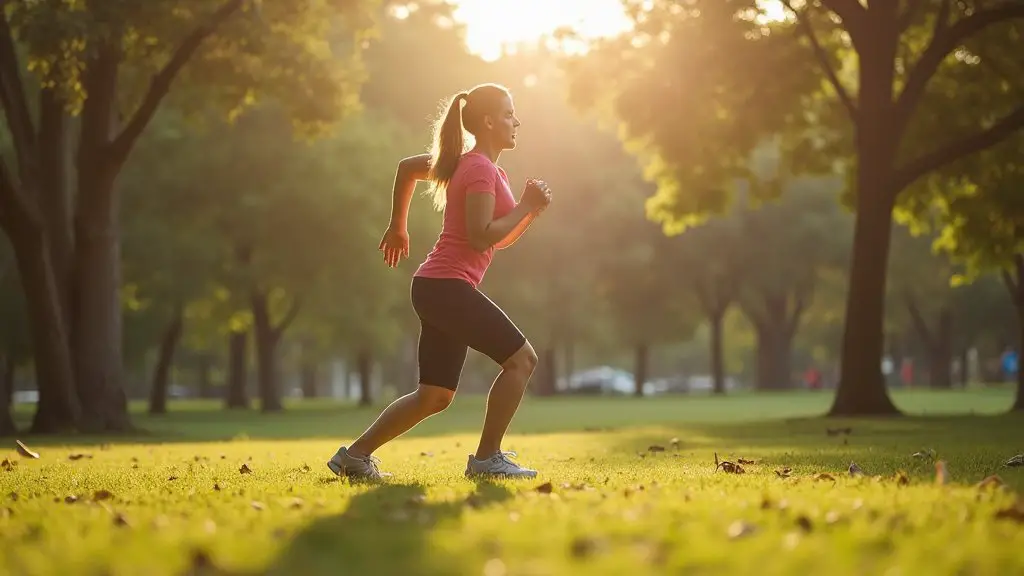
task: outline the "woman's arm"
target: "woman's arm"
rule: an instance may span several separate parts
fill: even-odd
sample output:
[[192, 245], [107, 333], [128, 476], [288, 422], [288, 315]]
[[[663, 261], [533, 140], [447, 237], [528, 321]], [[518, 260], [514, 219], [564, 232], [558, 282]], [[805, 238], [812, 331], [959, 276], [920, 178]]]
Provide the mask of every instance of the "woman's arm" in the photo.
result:
[[431, 154], [421, 154], [402, 159], [399, 163], [394, 182], [391, 215], [390, 226], [402, 229], [407, 228], [408, 214], [412, 196], [418, 181], [427, 179], [429, 173]]
[[532, 219], [533, 208], [524, 202], [520, 202], [506, 215], [497, 219], [492, 219], [495, 203], [495, 197], [490, 193], [467, 193], [466, 207], [467, 234], [471, 245], [476, 251], [483, 252], [510, 237], [515, 230]]
[[524, 219], [517, 224], [507, 236], [495, 244], [495, 250], [502, 250], [511, 246], [523, 235], [530, 226], [533, 220], [535, 220], [538, 214], [538, 211], [531, 211]]

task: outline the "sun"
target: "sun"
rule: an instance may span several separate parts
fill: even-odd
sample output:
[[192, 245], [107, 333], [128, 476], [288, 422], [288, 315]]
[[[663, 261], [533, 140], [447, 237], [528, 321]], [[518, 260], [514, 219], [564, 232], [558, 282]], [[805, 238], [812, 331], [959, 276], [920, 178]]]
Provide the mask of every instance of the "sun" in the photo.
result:
[[467, 46], [470, 50], [486, 60], [494, 60], [500, 57], [505, 47], [523, 43], [532, 43], [562, 27], [570, 27], [585, 38], [592, 38], [615, 35], [628, 30], [631, 24], [625, 13], [621, 0], [451, 0], [455, 8], [454, 17], [465, 25]]

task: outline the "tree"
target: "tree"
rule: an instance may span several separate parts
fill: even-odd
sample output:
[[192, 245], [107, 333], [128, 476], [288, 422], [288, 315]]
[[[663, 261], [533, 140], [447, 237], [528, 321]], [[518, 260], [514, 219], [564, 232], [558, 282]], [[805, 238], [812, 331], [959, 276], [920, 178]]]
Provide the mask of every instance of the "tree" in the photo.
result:
[[[258, 96], [281, 102], [299, 125], [311, 130], [338, 117], [351, 102], [360, 76], [336, 57], [361, 51], [361, 36], [368, 27], [364, 2], [306, 4], [302, 10], [285, 1], [225, 0], [218, 5], [198, 1], [170, 2], [89, 1], [74, 4], [9, 0], [0, 23], [0, 95], [16, 154], [16, 173], [0, 164], [0, 224], [14, 245], [30, 314], [41, 402], [32, 429], [42, 432], [78, 427], [92, 432], [130, 428], [121, 376], [120, 253], [117, 178], [139, 138], [164, 100], [219, 105], [226, 113], [253, 103]], [[69, 163], [71, 127], [77, 128], [77, 156]], [[172, 94], [172, 83], [184, 81]]]
[[740, 213], [744, 239], [742, 247], [748, 266], [738, 300], [740, 307], [754, 328], [757, 336], [756, 370], [755, 385], [761, 389], [784, 389], [792, 386], [792, 361], [793, 343], [806, 311], [812, 306], [819, 279], [824, 271], [841, 269], [843, 262], [845, 220], [838, 205], [835, 179], [805, 178], [789, 182], [779, 199], [749, 206]]
[[[893, 210], [902, 193], [922, 176], [1001, 142], [1024, 125], [1024, 107], [1000, 98], [1000, 83], [956, 84], [942, 81], [977, 69], [979, 47], [1005, 55], [1018, 52], [1016, 23], [1024, 16], [1024, 6], [1018, 2], [954, 2], [950, 0], [858, 1], [854, 0], [784, 1], [792, 18], [776, 24], [765, 23], [761, 1], [695, 2], [682, 10], [675, 2], [627, 0], [637, 30], [634, 37], [602, 41], [579, 67], [578, 93], [599, 89], [616, 103], [615, 111], [626, 124], [628, 137], [646, 160], [660, 191], [648, 204], [656, 217], [676, 226], [727, 204], [724, 195], [706, 193], [742, 171], [743, 161], [759, 137], [789, 133], [803, 143], [790, 152], [803, 161], [820, 155], [850, 159], [851, 201], [856, 209], [839, 387], [830, 414], [896, 414], [880, 371], [886, 274]], [[913, 133], [955, 107], [963, 113], [941, 138], [922, 152]], [[826, 82], [805, 75], [811, 60], [818, 65]]]

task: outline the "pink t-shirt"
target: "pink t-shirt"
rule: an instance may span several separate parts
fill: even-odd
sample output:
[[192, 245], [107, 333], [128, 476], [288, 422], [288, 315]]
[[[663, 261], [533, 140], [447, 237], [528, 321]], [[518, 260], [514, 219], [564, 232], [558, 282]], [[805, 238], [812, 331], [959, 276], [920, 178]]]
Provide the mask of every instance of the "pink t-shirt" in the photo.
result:
[[516, 204], [512, 194], [507, 174], [484, 155], [472, 152], [463, 155], [447, 187], [442, 229], [438, 239], [433, 248], [416, 272], [415, 276], [434, 278], [456, 278], [465, 280], [475, 287], [479, 285], [493, 258], [494, 247], [480, 253], [469, 244], [466, 224], [466, 196], [470, 193], [486, 193], [495, 196], [494, 218], [500, 218], [513, 210]]

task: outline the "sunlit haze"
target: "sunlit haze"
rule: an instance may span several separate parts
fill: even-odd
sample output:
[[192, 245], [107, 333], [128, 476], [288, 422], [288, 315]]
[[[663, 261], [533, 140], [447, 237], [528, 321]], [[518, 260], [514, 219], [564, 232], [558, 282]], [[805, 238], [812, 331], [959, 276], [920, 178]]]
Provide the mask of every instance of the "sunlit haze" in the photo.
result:
[[[500, 57], [504, 47], [524, 43], [532, 43], [560, 28], [567, 27], [572, 28], [585, 39], [614, 35], [628, 30], [631, 24], [625, 13], [621, 0], [450, 0], [456, 7], [454, 17], [466, 26], [466, 38], [469, 49], [489, 61]], [[762, 0], [765, 20], [781, 20], [785, 15], [785, 7], [776, 0]]]
[[617, 34], [627, 29], [630, 23], [625, 15], [621, 0], [452, 0], [456, 7], [455, 18], [466, 25], [467, 44], [470, 50], [488, 60], [499, 58], [504, 46], [533, 42], [563, 27], [570, 27], [586, 38]]

